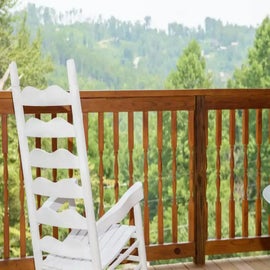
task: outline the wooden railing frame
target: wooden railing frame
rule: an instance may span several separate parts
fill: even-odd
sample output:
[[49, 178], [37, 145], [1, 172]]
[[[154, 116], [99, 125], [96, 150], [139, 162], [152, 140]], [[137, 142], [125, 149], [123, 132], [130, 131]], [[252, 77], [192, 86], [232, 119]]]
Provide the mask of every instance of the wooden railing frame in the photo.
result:
[[[205, 263], [205, 245], [207, 237], [207, 221], [206, 198], [206, 170], [207, 166], [206, 159], [206, 139], [207, 117], [207, 111], [205, 107], [205, 99], [201, 96], [197, 96], [195, 101], [194, 124], [194, 180], [194, 203], [195, 221], [194, 219], [195, 227], [194, 235], [195, 245], [195, 250], [194, 263], [201, 265]], [[198, 226], [199, 223], [202, 226]]]
[[[195, 264], [201, 265], [205, 263], [205, 256], [208, 255], [255, 251], [270, 250], [270, 235], [243, 238], [215, 239], [211, 240], [207, 239], [207, 216], [206, 193], [206, 181], [207, 117], [208, 111], [212, 110], [257, 109], [270, 108], [270, 89], [216, 89], [214, 90], [154, 90], [144, 91], [140, 90], [124, 91], [82, 91], [81, 96], [83, 111], [84, 113], [95, 112], [131, 112], [140, 111], [144, 112], [153, 111], [168, 111], [185, 110], [193, 113], [194, 145], [194, 159], [193, 163], [194, 169], [194, 184], [193, 188], [194, 204], [194, 241], [186, 243], [176, 243], [160, 244], [153, 246], [147, 246], [148, 260], [179, 258], [192, 257]], [[33, 262], [31, 258], [26, 258], [23, 250], [21, 258], [10, 259], [8, 256], [9, 251], [9, 247], [4, 245], [4, 259], [0, 261], [0, 268], [4, 270], [7, 269], [33, 269]], [[0, 113], [2, 116], [2, 123], [6, 122], [6, 116], [14, 113], [12, 104], [11, 93], [3, 90], [0, 94]], [[6, 153], [6, 134], [3, 134], [2, 152]], [[59, 108], [55, 108], [55, 112], [59, 112]], [[66, 111], [66, 108], [61, 108], [62, 111]], [[3, 173], [7, 173], [6, 168]], [[10, 242], [6, 238], [5, 241]]]

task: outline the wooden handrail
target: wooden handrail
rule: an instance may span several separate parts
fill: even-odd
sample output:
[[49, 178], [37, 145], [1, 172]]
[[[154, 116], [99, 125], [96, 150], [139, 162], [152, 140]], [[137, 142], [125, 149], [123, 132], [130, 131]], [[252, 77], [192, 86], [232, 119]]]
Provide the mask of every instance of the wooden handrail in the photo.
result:
[[[267, 184], [264, 168], [268, 162], [261, 159], [270, 136], [268, 131], [269, 117], [266, 113], [270, 108], [270, 89], [225, 89], [205, 90], [179, 90], [81, 91], [81, 96], [87, 143], [90, 152], [95, 151], [98, 168], [95, 168], [99, 182], [97, 187], [98, 201], [98, 214], [102, 215], [106, 210], [104, 199], [108, 194], [105, 186], [112, 181], [113, 201], [118, 201], [123, 183], [123, 176], [127, 177], [125, 184], [130, 184], [137, 180], [136, 167], [140, 165], [141, 171], [140, 180], [143, 181], [145, 198], [144, 209], [144, 225], [148, 259], [152, 261], [193, 257], [195, 264], [204, 264], [206, 255], [268, 250], [270, 247], [269, 224], [266, 230], [261, 224], [268, 218], [262, 207], [261, 189]], [[0, 91], [2, 173], [0, 170], [0, 190], [3, 190], [3, 203], [0, 237], [4, 243], [0, 248], [0, 269], [18, 269], [17, 263], [26, 266], [19, 269], [33, 269], [32, 259], [28, 259], [27, 246], [32, 246], [27, 236], [28, 230], [25, 224], [24, 195], [20, 167], [14, 168], [10, 162], [18, 148], [15, 138], [12, 100], [10, 91]], [[13, 207], [9, 202], [13, 199], [10, 191], [15, 182], [19, 185], [18, 196], [20, 204], [19, 225], [20, 256], [14, 259], [11, 250], [14, 244], [10, 227], [14, 218]], [[53, 117], [58, 113], [69, 112], [69, 107], [53, 107]], [[105, 133], [105, 123], [110, 118], [111, 136]], [[250, 151], [256, 151], [254, 165], [250, 165], [249, 155]], [[112, 172], [113, 180], [105, 179], [108, 163]], [[126, 163], [124, 168], [119, 159], [124, 150], [126, 154]], [[208, 224], [215, 218], [214, 232], [210, 231]], [[179, 141], [179, 135], [182, 131], [186, 136], [186, 141]], [[222, 201], [224, 191], [224, 181], [227, 187], [226, 201]], [[40, 108], [39, 113], [47, 113], [49, 108]], [[125, 121], [127, 129], [122, 133], [123, 126], [120, 121]], [[111, 153], [106, 152], [107, 143], [110, 143]], [[254, 229], [250, 227], [250, 220], [254, 217]], [[57, 142], [52, 142], [52, 147], [57, 148]], [[256, 202], [250, 201], [250, 192], [253, 197]], [[211, 157], [208, 151], [216, 151]], [[155, 138], [150, 137], [153, 130], [155, 134]], [[27, 108], [29, 113], [33, 113], [32, 108]], [[141, 145], [138, 149], [138, 135]], [[208, 141], [213, 135], [215, 141]], [[168, 172], [167, 163], [171, 166]], [[239, 223], [239, 212], [242, 219]], [[167, 214], [171, 214], [171, 222]], [[224, 179], [224, 169], [227, 173]], [[169, 154], [164, 157], [166, 150]], [[140, 116], [134, 117], [137, 112]], [[215, 158], [209, 162], [210, 157]], [[256, 110], [255, 114], [250, 110]], [[209, 192], [213, 189], [214, 194]]]

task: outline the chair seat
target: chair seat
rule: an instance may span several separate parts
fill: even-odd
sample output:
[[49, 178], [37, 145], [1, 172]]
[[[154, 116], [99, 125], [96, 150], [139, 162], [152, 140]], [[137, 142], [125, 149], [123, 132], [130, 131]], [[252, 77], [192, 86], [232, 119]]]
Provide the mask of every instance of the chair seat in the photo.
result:
[[92, 261], [88, 260], [82, 260], [74, 259], [66, 257], [54, 256], [55, 255], [50, 255], [44, 260], [42, 270], [76, 270], [86, 270], [93, 269]]
[[106, 232], [99, 236], [100, 250], [101, 256], [102, 266], [105, 267], [116, 258], [123, 248], [127, 243], [135, 232], [136, 231], [135, 226], [131, 226], [115, 224], [115, 225], [111, 226]]
[[[88, 247], [88, 235], [86, 230], [72, 230], [68, 237], [62, 242], [58, 240], [51, 237], [44, 239], [44, 246], [51, 246], [56, 241], [59, 245], [54, 244], [55, 247], [59, 247], [55, 251], [55, 255], [50, 254], [44, 261], [44, 265], [43, 269], [60, 269], [67, 270], [72, 269], [81, 270], [90, 270], [92, 265], [90, 252], [89, 252], [89, 258], [87, 258], [85, 252], [90, 250], [88, 249], [81, 250], [83, 246]], [[110, 263], [116, 259], [126, 243], [128, 243], [130, 239], [135, 232], [135, 226], [129, 226], [125, 225], [115, 224], [110, 227], [106, 232], [99, 236], [100, 252], [102, 260], [102, 268], [106, 268]], [[74, 258], [70, 257], [70, 253], [74, 251], [74, 246], [78, 246], [77, 252], [74, 253]], [[63, 256], [64, 253], [66, 253], [68, 257]], [[62, 253], [62, 256], [58, 255]]]

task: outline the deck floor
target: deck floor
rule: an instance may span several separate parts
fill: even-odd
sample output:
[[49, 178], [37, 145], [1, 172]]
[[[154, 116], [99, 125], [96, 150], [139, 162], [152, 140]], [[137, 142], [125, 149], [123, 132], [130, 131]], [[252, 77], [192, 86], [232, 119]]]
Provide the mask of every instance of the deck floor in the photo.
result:
[[151, 266], [150, 265], [149, 270], [193, 270], [201, 269], [210, 270], [269, 270], [270, 268], [270, 256], [259, 256], [255, 257], [249, 257], [225, 259], [207, 261], [205, 265], [203, 266], [198, 266], [194, 264], [189, 262], [187, 263], [176, 264], [162, 265]]

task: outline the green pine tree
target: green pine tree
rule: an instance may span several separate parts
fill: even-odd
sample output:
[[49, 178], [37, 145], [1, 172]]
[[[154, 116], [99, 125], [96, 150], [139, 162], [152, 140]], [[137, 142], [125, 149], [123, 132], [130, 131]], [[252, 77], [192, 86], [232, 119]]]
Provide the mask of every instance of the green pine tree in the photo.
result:
[[253, 47], [249, 51], [247, 60], [240, 69], [236, 69], [231, 80], [228, 81], [228, 88], [270, 88], [270, 18], [266, 17], [256, 32], [254, 43]]
[[211, 74], [206, 71], [206, 62], [201, 52], [201, 49], [197, 41], [192, 40], [184, 50], [177, 63], [176, 70], [173, 70], [169, 75], [165, 83], [165, 88], [170, 89], [189, 89], [208, 88], [208, 89], [212, 87], [212, 81]]

